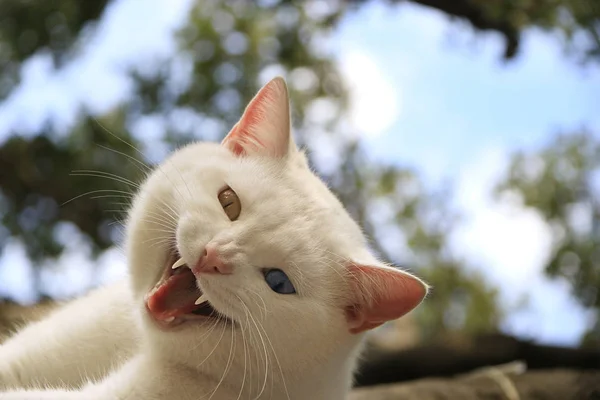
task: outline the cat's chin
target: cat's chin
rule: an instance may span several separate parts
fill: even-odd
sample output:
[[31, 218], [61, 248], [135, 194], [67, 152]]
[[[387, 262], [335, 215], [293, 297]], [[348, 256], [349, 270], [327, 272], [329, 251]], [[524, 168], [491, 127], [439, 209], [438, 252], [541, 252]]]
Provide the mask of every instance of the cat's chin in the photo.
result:
[[169, 330], [187, 323], [212, 325], [220, 323], [230, 324], [234, 322], [222, 313], [214, 309], [211, 304], [198, 286], [196, 278], [189, 268], [182, 262], [178, 252], [173, 252], [168, 258], [163, 273], [157, 283], [147, 294], [144, 299], [146, 310], [158, 327], [164, 330]]

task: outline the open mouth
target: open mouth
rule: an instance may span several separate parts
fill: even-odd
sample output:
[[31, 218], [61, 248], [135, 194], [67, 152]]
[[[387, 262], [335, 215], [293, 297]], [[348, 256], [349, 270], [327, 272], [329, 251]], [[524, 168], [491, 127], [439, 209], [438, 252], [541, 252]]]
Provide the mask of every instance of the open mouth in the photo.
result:
[[163, 274], [158, 282], [145, 298], [147, 310], [157, 322], [164, 326], [173, 326], [189, 320], [209, 319], [227, 319], [224, 315], [216, 311], [199, 288], [195, 276], [176, 251], [171, 253], [167, 260]]

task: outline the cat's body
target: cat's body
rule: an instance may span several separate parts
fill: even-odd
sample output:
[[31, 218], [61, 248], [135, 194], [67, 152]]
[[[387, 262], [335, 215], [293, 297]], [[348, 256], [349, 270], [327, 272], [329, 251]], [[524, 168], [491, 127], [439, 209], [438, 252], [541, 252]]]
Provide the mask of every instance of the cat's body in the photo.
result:
[[[99, 383], [90, 384], [75, 392], [5, 393], [3, 399], [158, 399], [305, 399], [342, 400], [351, 387], [352, 377], [365, 332], [416, 307], [426, 294], [426, 285], [410, 274], [383, 265], [371, 254], [359, 228], [323, 183], [310, 171], [304, 156], [296, 147], [290, 133], [288, 89], [282, 79], [274, 79], [260, 91], [222, 144], [198, 143], [181, 148], [150, 175], [137, 194], [127, 221], [127, 251], [133, 307], [113, 312], [128, 312], [136, 318], [118, 318], [124, 325], [139, 324], [132, 332], [133, 341], [118, 350], [134, 351], [137, 355]], [[96, 329], [107, 332], [112, 326], [105, 316]], [[139, 348], [135, 351], [136, 331], [140, 334]]]
[[132, 312], [133, 306], [128, 282], [124, 280], [119, 282], [100, 288], [53, 311], [45, 318], [27, 326], [0, 346], [0, 391], [7, 388], [66, 387], [78, 387], [88, 380], [96, 380], [100, 379], [129, 359], [137, 350], [140, 334]]
[[[59, 400], [84, 400], [143, 399], [151, 400], [166, 399], [194, 400], [201, 397], [198, 393], [209, 393], [210, 380], [201, 378], [187, 370], [159, 362], [154, 361], [149, 357], [142, 355], [136, 355], [115, 373], [111, 374], [99, 383], [86, 385], [78, 390], [53, 390], [19, 391], [8, 393], [0, 393], [0, 400], [42, 400], [46, 399]], [[231, 392], [220, 398], [236, 399]], [[202, 387], [205, 382], [207, 387]], [[220, 397], [212, 397], [216, 400]]]
[[[0, 393], [1, 400], [112, 400], [117, 399], [140, 400], [190, 400], [207, 399], [218, 400], [255, 399], [258, 383], [262, 389], [263, 382], [254, 382], [254, 388], [250, 388], [249, 382], [250, 376], [246, 376], [245, 388], [241, 388], [242, 380], [237, 381], [234, 385], [220, 382], [220, 377], [215, 374], [203, 375], [194, 370], [177, 365], [171, 365], [144, 355], [139, 355], [134, 357], [115, 373], [110, 375], [98, 384], [89, 384], [78, 390], [48, 390], [16, 391], [8, 393]], [[321, 370], [313, 376], [306, 376], [298, 380], [292, 377], [286, 381], [287, 389], [280, 385], [272, 386], [267, 382], [262, 395], [256, 399], [287, 399], [289, 394], [289, 399], [312, 399], [316, 400], [343, 399], [347, 390], [344, 382], [332, 382], [326, 378], [332, 374], [323, 375]]]

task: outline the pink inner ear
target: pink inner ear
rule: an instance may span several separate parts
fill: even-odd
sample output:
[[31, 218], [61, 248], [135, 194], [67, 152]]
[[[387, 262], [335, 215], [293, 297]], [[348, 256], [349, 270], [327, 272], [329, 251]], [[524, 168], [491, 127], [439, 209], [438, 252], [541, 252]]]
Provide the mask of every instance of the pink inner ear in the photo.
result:
[[405, 272], [386, 267], [382, 267], [359, 265], [352, 265], [348, 267], [351, 275], [356, 296], [356, 302], [346, 310], [350, 333], [359, 333], [377, 327], [388, 321], [399, 318], [415, 308], [423, 300], [427, 293], [427, 286], [417, 278]]
[[239, 155], [243, 154], [244, 150], [239, 141], [236, 137], [238, 134], [238, 130], [239, 122], [234, 125], [234, 126], [223, 141], [222, 144], [230, 149], [234, 154]]
[[275, 78], [266, 84], [249, 103], [242, 117], [225, 138], [221, 144], [238, 156], [254, 154], [282, 157], [287, 154], [291, 140], [289, 108], [289, 98], [285, 81], [281, 78]]

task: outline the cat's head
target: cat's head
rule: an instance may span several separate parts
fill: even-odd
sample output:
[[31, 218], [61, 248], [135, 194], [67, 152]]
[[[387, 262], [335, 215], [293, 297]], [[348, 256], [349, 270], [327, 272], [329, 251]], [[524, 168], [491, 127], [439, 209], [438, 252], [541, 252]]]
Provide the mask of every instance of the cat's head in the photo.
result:
[[[140, 190], [129, 216], [127, 243], [133, 288], [150, 338], [183, 362], [197, 365], [206, 357], [205, 365], [222, 364], [231, 352], [234, 365], [251, 361], [257, 371], [266, 359], [277, 360], [284, 373], [298, 372], [349, 355], [364, 332], [407, 313], [419, 304], [427, 292], [426, 284], [410, 274], [384, 265], [371, 254], [361, 230], [330, 191], [310, 170], [303, 153], [298, 150], [291, 135], [288, 92], [284, 79], [276, 78], [265, 85], [251, 102], [240, 120], [221, 144], [195, 143], [178, 150], [151, 174]], [[194, 305], [199, 296], [201, 305]]]

